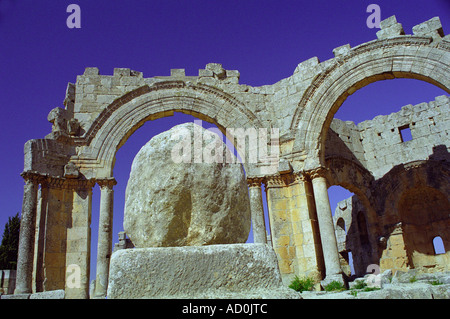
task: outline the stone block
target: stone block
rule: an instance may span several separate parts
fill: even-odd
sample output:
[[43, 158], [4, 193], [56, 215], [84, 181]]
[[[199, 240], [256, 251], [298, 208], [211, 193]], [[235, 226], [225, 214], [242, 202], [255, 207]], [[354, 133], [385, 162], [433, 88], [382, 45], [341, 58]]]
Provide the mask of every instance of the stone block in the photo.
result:
[[30, 299], [30, 294], [26, 293], [28, 294], [16, 294], [2, 295], [1, 294], [0, 299]]
[[111, 259], [108, 292], [108, 299], [133, 298], [250, 298], [300, 298], [296, 292], [282, 285], [281, 276], [279, 271], [275, 254], [270, 246], [263, 244], [235, 244], [231, 245], [214, 245], [199, 247], [190, 247], [148, 248], [119, 250], [113, 254]]
[[43, 292], [35, 293], [30, 295], [29, 299], [65, 299], [65, 291], [62, 289], [58, 290], [55, 290]]
[[398, 23], [395, 15], [394, 15], [385, 19], [380, 22], [380, 28], [382, 29], [386, 29]]
[[83, 75], [88, 76], [95, 75], [99, 75], [99, 69], [96, 67], [87, 67], [87, 69], [86, 67]]
[[131, 76], [131, 70], [128, 68], [114, 68], [114, 76]]
[[378, 39], [384, 39], [392, 37], [394, 37], [405, 34], [402, 25], [399, 23], [395, 23], [397, 24], [392, 25], [385, 29], [382, 28], [381, 30], [376, 33]]
[[219, 79], [224, 79], [226, 76], [226, 71], [222, 66], [222, 64], [216, 63], [210, 63], [206, 65], [205, 69], [208, 70], [212, 71], [215, 77]]
[[199, 77], [213, 77], [214, 74], [213, 71], [205, 69], [199, 69]]
[[172, 77], [184, 77], [185, 75], [185, 69], [171, 69], [170, 73]]
[[281, 174], [291, 173], [292, 172], [292, 168], [288, 160], [281, 159], [279, 162], [278, 168], [278, 172]]
[[333, 53], [335, 57], [347, 54], [350, 50], [351, 48], [349, 44], [348, 44], [341, 46], [334, 49], [333, 48]]
[[425, 36], [434, 36], [438, 35], [441, 37], [445, 36], [444, 35], [444, 34], [441, 22], [439, 18], [440, 17], [434, 17], [424, 22], [413, 27], [412, 30], [414, 35]]

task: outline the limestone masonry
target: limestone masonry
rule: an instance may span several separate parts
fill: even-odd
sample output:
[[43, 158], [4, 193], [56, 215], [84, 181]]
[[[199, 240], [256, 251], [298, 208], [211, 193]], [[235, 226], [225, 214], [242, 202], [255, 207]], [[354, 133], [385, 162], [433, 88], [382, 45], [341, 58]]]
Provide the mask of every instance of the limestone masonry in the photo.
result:
[[[143, 267], [166, 261], [161, 267], [174, 267], [162, 247], [150, 248], [144, 254], [139, 248], [119, 250], [112, 255], [112, 231], [115, 154], [131, 135], [146, 122], [181, 112], [215, 124], [224, 133], [229, 129], [241, 129], [247, 134], [267, 132], [267, 140], [249, 145], [268, 156], [243, 159], [250, 211], [242, 215], [244, 225], [252, 224], [255, 244], [277, 260], [273, 279], [279, 274], [284, 285], [289, 284], [295, 275], [312, 277], [323, 286], [333, 280], [346, 281], [350, 278], [349, 253], [353, 256], [356, 275], [363, 276], [370, 264], [379, 266], [381, 272], [390, 269], [394, 272], [413, 269], [423, 273], [450, 270], [450, 199], [449, 156], [450, 106], [449, 97], [444, 95], [417, 105], [405, 105], [396, 113], [380, 116], [357, 125], [334, 119], [334, 115], [346, 98], [362, 87], [376, 81], [398, 78], [413, 78], [431, 83], [450, 93], [450, 35], [445, 35], [439, 19], [435, 17], [414, 27], [410, 35], [393, 16], [382, 22], [375, 40], [352, 47], [346, 44], [334, 49], [334, 57], [323, 62], [313, 57], [295, 66], [291, 76], [273, 84], [255, 87], [239, 83], [239, 71], [226, 69], [219, 63], [209, 63], [195, 75], [186, 75], [184, 69], [173, 69], [168, 76], [145, 77], [141, 72], [123, 68], [114, 69], [113, 75], [102, 75], [96, 67], [89, 67], [72, 83], [68, 84], [63, 107], [53, 108], [48, 115], [52, 130], [45, 138], [29, 140], [25, 145], [23, 177], [25, 181], [15, 294], [22, 297], [37, 292], [62, 291], [65, 298], [104, 298], [106, 294], [121, 291], [118, 277], [110, 278], [110, 262], [120, 258], [123, 265], [111, 264], [112, 271], [140, 259]], [[92, 190], [98, 185], [101, 191], [98, 239], [97, 270], [93, 292], [89, 296], [91, 250], [91, 218]], [[272, 266], [260, 260], [252, 266], [252, 250], [248, 243], [241, 251], [246, 257], [228, 260], [237, 263], [237, 268], [222, 268], [218, 274], [221, 280], [229, 270], [236, 285], [248, 275]], [[333, 220], [327, 190], [331, 185], [341, 185], [356, 194], [353, 198], [340, 203]], [[270, 236], [266, 235], [261, 192], [262, 183], [267, 194]], [[181, 268], [184, 252], [208, 249], [204, 247], [167, 247], [177, 250]], [[79, 285], [74, 285], [67, 269], [72, 265], [79, 267]], [[433, 244], [434, 240], [442, 240], [446, 253], [436, 253]], [[236, 245], [216, 250], [216, 254], [232, 254]], [[124, 233], [119, 247], [129, 247]], [[239, 291], [258, 289], [249, 283]], [[206, 282], [199, 290], [215, 287]], [[412, 140], [406, 138], [405, 131], [410, 131]], [[154, 296], [154, 291], [147, 291], [144, 296]], [[277, 278], [273, 287], [280, 287]], [[229, 223], [220, 227], [233, 227]]]
[[173, 163], [172, 158], [172, 151], [178, 143], [191, 140], [185, 146], [191, 149], [194, 143], [192, 137], [197, 129], [202, 135], [207, 131], [194, 123], [185, 123], [177, 126], [152, 138], [138, 153], [133, 162], [129, 179], [127, 183], [124, 217], [124, 229], [134, 246], [139, 248], [152, 247], [196, 246], [203, 245], [245, 243], [250, 231], [250, 204], [247, 185], [244, 172], [240, 164], [204, 163], [195, 163], [191, 161], [184, 163]]

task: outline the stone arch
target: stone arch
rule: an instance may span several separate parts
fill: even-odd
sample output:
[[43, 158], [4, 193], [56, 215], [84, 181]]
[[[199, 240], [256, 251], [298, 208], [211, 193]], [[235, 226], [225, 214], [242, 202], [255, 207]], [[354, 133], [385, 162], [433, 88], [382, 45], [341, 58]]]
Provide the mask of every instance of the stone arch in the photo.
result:
[[172, 115], [174, 111], [190, 114], [203, 120], [216, 124], [224, 134], [227, 128], [236, 128], [261, 127], [259, 119], [239, 101], [230, 95], [216, 88], [201, 84], [192, 84], [182, 81], [167, 81], [141, 87], [117, 99], [107, 107], [96, 119], [84, 137], [87, 144], [78, 161], [83, 163], [81, 167], [87, 171], [85, 175], [89, 176], [91, 171], [95, 171], [96, 176], [112, 177], [113, 173], [115, 154], [133, 133], [147, 121]]
[[432, 41], [431, 37], [411, 36], [401, 36], [399, 37], [373, 41], [358, 46], [339, 56], [321, 73], [317, 75], [302, 97], [294, 114], [291, 126], [291, 130], [297, 130], [294, 151], [305, 151], [308, 155], [305, 165], [305, 169], [311, 169], [322, 166], [325, 162], [323, 149], [327, 132], [335, 113], [350, 94], [371, 83], [381, 80], [399, 78], [411, 78], [425, 81], [433, 84], [450, 93], [450, 80], [448, 76], [450, 72], [450, 46], [443, 41], [435, 46], [429, 46]]
[[379, 231], [378, 227], [379, 227], [374, 205], [374, 201], [372, 197], [371, 188], [374, 178], [370, 172], [361, 165], [360, 165], [354, 161], [340, 157], [330, 157], [326, 159], [326, 166], [329, 170], [329, 184], [344, 187], [356, 195], [366, 209], [370, 232], [375, 234]]

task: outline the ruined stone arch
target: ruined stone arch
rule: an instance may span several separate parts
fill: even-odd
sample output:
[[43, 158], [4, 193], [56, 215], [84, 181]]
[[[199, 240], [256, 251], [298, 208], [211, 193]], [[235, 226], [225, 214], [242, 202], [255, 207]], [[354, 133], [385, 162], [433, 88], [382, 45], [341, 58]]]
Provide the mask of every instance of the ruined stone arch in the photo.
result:
[[[374, 205], [374, 200], [371, 191], [371, 186], [374, 181], [374, 178], [370, 172], [362, 166], [349, 159], [337, 157], [332, 157], [326, 159], [326, 166], [329, 171], [329, 177], [328, 179], [330, 186], [337, 185], [346, 188], [357, 196], [365, 208], [369, 225], [369, 231], [374, 234], [379, 232], [378, 222]], [[373, 241], [373, 246], [376, 246]]]
[[181, 81], [159, 82], [152, 86], [143, 86], [117, 99], [102, 111], [86, 134], [85, 139], [88, 143], [75, 163], [87, 168], [87, 176], [93, 168], [96, 176], [112, 177], [116, 151], [127, 141], [131, 135], [147, 121], [173, 115], [173, 111], [190, 114], [203, 120], [216, 124], [224, 134], [227, 128], [235, 128], [262, 127], [256, 116], [234, 97], [216, 88], [200, 84], [192, 84]]
[[336, 58], [329, 66], [316, 76], [311, 84], [302, 97], [295, 111], [291, 125], [291, 130], [297, 130], [294, 151], [306, 150], [308, 158], [305, 162], [305, 169], [310, 169], [324, 165], [325, 161], [323, 149], [327, 132], [334, 115], [347, 97], [359, 89], [375, 81], [398, 78], [411, 78], [425, 81], [433, 84], [450, 93], [450, 80], [448, 76], [450, 72], [450, 47], [446, 42], [434, 43], [431, 37], [415, 36], [401, 36], [372, 41], [347, 50]]
[[[328, 185], [341, 185], [361, 196], [372, 209], [366, 215], [372, 249], [376, 246], [375, 256], [383, 269], [398, 268], [389, 238], [402, 238], [402, 231], [397, 219], [398, 203], [406, 186], [422, 184], [449, 196], [448, 151], [448, 135], [445, 129], [448, 97], [441, 97], [425, 105], [424, 109], [437, 112], [440, 116], [427, 118], [422, 126], [432, 125], [436, 140], [425, 140], [425, 135], [420, 139], [428, 147], [431, 143], [436, 148], [431, 155], [429, 148], [416, 158], [398, 158], [382, 167], [366, 156], [368, 152], [362, 146], [325, 154], [326, 139], [334, 114], [347, 97], [363, 86], [380, 80], [398, 78], [412, 78], [429, 82], [450, 93], [450, 36], [444, 36], [439, 19], [435, 18], [413, 28], [414, 35], [404, 35], [392, 17], [382, 21], [379, 39], [351, 48], [348, 44], [333, 50], [335, 57], [319, 64], [317, 57], [300, 63], [292, 76], [271, 85], [255, 87], [239, 83], [239, 71], [223, 69], [220, 64], [210, 63], [195, 76], [186, 76], [184, 69], [172, 69], [170, 76], [143, 77], [142, 73], [128, 69], [116, 68], [112, 76], [100, 75], [98, 68], [86, 68], [84, 74], [78, 76], [75, 84], [69, 83], [63, 108], [54, 108], [47, 118], [52, 124], [52, 132], [43, 138], [30, 140], [25, 145], [23, 219], [19, 252], [16, 294], [42, 290], [65, 289], [67, 298], [89, 298], [89, 271], [91, 232], [92, 189], [100, 185], [100, 208], [95, 295], [106, 296], [109, 259], [111, 255], [114, 187], [116, 182], [113, 173], [116, 152], [139, 127], [148, 121], [182, 112], [216, 124], [223, 131], [229, 128], [280, 129], [280, 137], [275, 146], [281, 153], [275, 155], [275, 172], [252, 174], [246, 169], [253, 224], [258, 231], [255, 241], [272, 245], [277, 256], [282, 277], [286, 284], [295, 275], [312, 275], [318, 280], [325, 279], [325, 283], [343, 279], [328, 194]], [[77, 263], [81, 266], [81, 286], [75, 289], [66, 287], [65, 266]], [[267, 193], [270, 233], [269, 239], [265, 230], [262, 200], [262, 182]], [[338, 147], [360, 140], [355, 129]], [[407, 122], [386, 131], [394, 133]], [[409, 106], [401, 111], [411, 112]]]

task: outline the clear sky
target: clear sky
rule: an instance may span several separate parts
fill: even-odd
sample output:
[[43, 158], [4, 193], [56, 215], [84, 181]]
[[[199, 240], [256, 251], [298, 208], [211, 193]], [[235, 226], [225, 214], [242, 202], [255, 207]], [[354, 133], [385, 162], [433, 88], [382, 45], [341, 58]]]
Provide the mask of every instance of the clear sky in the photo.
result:
[[[445, 32], [450, 34], [450, 0], [363, 0], [315, 1], [219, 0], [200, 1], [196, 0], [121, 0], [69, 0], [0, 0], [0, 100], [2, 133], [0, 137], [0, 226], [1, 232], [8, 218], [21, 210], [24, 180], [19, 175], [23, 168], [23, 146], [26, 140], [44, 138], [51, 130], [51, 125], [47, 120], [47, 115], [54, 107], [62, 107], [67, 83], [76, 81], [76, 76], [84, 73], [85, 67], [99, 67], [100, 74], [113, 75], [113, 68], [122, 67], [143, 72], [144, 77], [169, 75], [172, 68], [186, 68], [186, 75], [195, 75], [210, 62], [222, 63], [225, 69], [241, 71], [240, 83], [257, 86], [274, 83], [291, 75], [298, 63], [316, 56], [322, 61], [332, 58], [334, 48], [348, 43], [353, 46], [376, 39], [376, 29], [367, 28], [367, 5], [374, 3], [380, 6], [382, 20], [395, 14], [407, 34], [412, 34], [412, 26], [439, 15]], [[336, 115], [340, 119], [358, 122], [400, 110], [403, 105], [430, 101], [446, 92], [425, 82], [404, 79], [373, 83], [348, 98]], [[192, 117], [180, 115], [147, 123], [144, 127], [137, 131], [117, 154], [115, 176], [119, 183], [115, 189], [115, 205], [114, 242], [117, 242], [117, 232], [122, 230], [121, 219], [123, 215], [124, 195], [132, 159], [138, 151], [152, 136], [186, 120], [192, 121]], [[81, 9], [81, 29], [69, 29], [66, 24], [68, 4], [77, 3]], [[94, 259], [97, 232], [99, 192], [97, 186], [94, 191], [92, 221], [93, 255]], [[331, 193], [333, 211], [337, 200]]]

